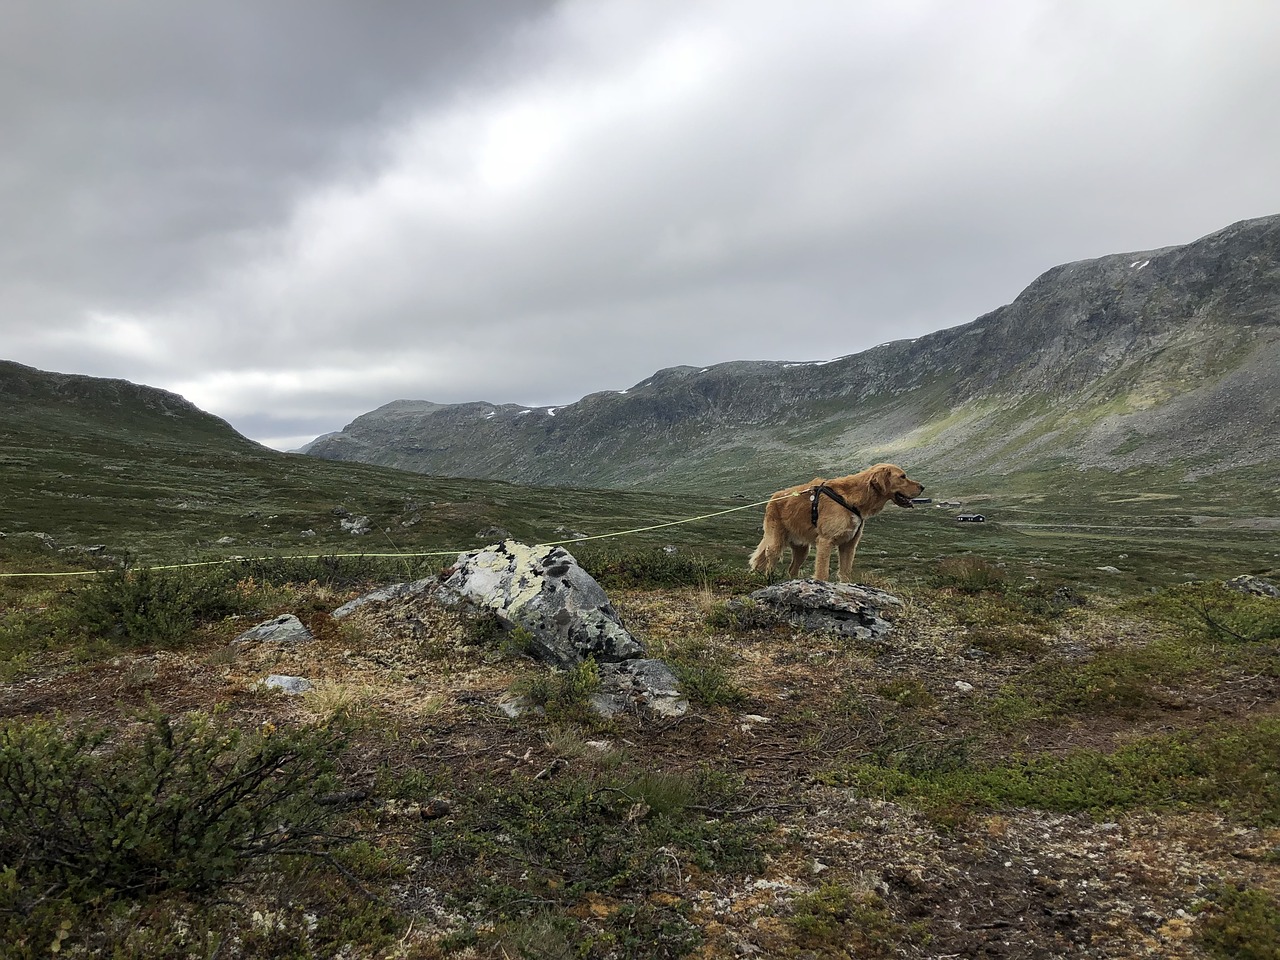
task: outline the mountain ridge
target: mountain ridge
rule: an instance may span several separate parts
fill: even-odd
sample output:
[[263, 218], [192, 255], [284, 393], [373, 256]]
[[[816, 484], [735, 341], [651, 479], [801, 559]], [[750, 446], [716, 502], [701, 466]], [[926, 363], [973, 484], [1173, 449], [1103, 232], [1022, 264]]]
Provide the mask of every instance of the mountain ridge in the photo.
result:
[[1240, 221], [1191, 243], [1064, 263], [1043, 272], [1012, 301], [968, 323], [827, 361], [732, 361], [707, 367], [671, 366], [624, 390], [600, 391], [559, 407], [532, 408], [513, 404], [394, 401], [309, 444], [308, 455], [366, 462], [446, 476], [503, 479], [516, 483], [735, 489], [763, 472], [780, 477], [844, 472], [877, 459], [902, 458], [941, 474], [1006, 473], [1054, 467], [1172, 467], [1190, 478], [1230, 469], [1280, 463], [1280, 404], [1280, 215]]

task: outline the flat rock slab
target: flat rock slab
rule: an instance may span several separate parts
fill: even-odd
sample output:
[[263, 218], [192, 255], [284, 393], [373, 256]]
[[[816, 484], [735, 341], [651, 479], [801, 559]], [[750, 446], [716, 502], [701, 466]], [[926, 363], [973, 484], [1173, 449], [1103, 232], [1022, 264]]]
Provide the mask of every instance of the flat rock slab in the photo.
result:
[[313, 684], [306, 678], [281, 675], [269, 675], [261, 684], [268, 689], [277, 689], [288, 695], [301, 695], [313, 689]]
[[892, 630], [892, 625], [880, 615], [887, 607], [901, 607], [902, 601], [887, 592], [860, 585], [806, 579], [783, 582], [753, 592], [749, 598], [770, 617], [815, 632], [834, 632], [865, 640], [885, 638]]
[[286, 645], [312, 641], [314, 637], [304, 624], [294, 615], [286, 614], [258, 624], [237, 637], [233, 643], [272, 643]]
[[362, 607], [372, 603], [382, 603], [403, 597], [421, 595], [435, 588], [439, 582], [434, 578], [427, 578], [411, 582], [394, 584], [374, 591], [352, 600], [334, 610], [331, 616], [335, 619], [343, 619]]

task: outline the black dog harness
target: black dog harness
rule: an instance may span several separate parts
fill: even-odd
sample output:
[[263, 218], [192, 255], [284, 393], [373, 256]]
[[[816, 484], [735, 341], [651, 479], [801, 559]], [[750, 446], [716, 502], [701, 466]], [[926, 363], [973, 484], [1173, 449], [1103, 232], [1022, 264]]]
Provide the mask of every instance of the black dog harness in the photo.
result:
[[859, 527], [864, 521], [863, 515], [856, 506], [847, 502], [838, 492], [824, 484], [819, 484], [810, 490], [811, 510], [811, 524], [817, 526], [819, 507], [819, 496], [825, 495], [855, 515], [858, 519]]

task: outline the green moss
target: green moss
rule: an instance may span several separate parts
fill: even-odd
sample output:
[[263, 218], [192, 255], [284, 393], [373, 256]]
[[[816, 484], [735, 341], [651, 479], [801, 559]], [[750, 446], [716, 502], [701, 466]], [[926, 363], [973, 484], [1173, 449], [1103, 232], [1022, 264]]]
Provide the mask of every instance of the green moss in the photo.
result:
[[1280, 902], [1262, 890], [1228, 886], [1222, 886], [1214, 890], [1209, 900], [1201, 908], [1203, 918], [1196, 938], [1209, 955], [1220, 960], [1280, 960]]

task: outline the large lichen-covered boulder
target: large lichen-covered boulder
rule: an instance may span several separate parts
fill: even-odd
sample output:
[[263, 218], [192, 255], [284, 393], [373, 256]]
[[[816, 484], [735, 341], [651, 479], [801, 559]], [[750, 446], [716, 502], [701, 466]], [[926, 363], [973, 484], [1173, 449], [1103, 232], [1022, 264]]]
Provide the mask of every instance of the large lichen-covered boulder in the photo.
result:
[[573, 667], [590, 657], [603, 664], [646, 657], [645, 648], [626, 629], [601, 586], [563, 548], [526, 545], [510, 539], [499, 544], [459, 555], [451, 573], [435, 593], [442, 599], [463, 598], [478, 607], [490, 609], [513, 626], [524, 628], [531, 636], [530, 644], [539, 658], [561, 668]]

